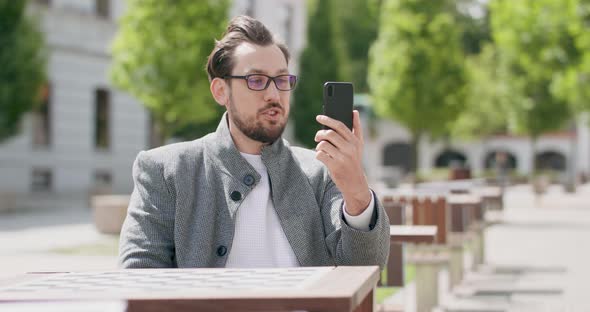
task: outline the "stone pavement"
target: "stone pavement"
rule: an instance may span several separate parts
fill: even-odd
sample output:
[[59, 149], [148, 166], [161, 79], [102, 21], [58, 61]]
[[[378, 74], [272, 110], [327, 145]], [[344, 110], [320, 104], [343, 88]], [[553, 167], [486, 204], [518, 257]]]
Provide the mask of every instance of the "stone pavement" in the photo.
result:
[[32, 198], [24, 202], [17, 212], [6, 214], [0, 214], [0, 278], [7, 277], [26, 272], [45, 271], [67, 271], [115, 269], [117, 265], [116, 253], [113, 252], [114, 248], [107, 248], [103, 247], [98, 250], [92, 250], [93, 246], [116, 246], [117, 237], [109, 235], [103, 235], [96, 231], [92, 222], [92, 214], [86, 198]]
[[[587, 285], [590, 278], [590, 216], [590, 183], [579, 187], [576, 193], [565, 193], [560, 186], [552, 186], [546, 194], [536, 197], [529, 186], [525, 185], [514, 186], [507, 189], [504, 198], [505, 208], [502, 219], [503, 223], [495, 225], [487, 229], [485, 235], [485, 262], [488, 269], [502, 267], [534, 269], [538, 268], [563, 269], [561, 273], [533, 272], [522, 274], [483, 274], [489, 281], [495, 279], [514, 280], [514, 283], [531, 282], [556, 288], [563, 289], [563, 293], [557, 294], [514, 295], [506, 297], [477, 298], [482, 302], [490, 302], [488, 309], [492, 309], [492, 303], [503, 303], [506, 308], [497, 311], [590, 311], [590, 299]], [[414, 284], [409, 284], [404, 291], [386, 300], [388, 304], [404, 306], [406, 311], [415, 311], [415, 295]], [[440, 298], [442, 303], [448, 304], [452, 298], [457, 298], [456, 294], [452, 295], [444, 287], [448, 280], [448, 272], [442, 271], [439, 277], [441, 286]], [[482, 275], [472, 274], [471, 278]]]
[[560, 187], [553, 187], [545, 194], [536, 199], [528, 187], [522, 186], [512, 188], [507, 194], [506, 199], [507, 205], [505, 213], [504, 224], [490, 228], [486, 234], [486, 244], [487, 262], [499, 265], [542, 266], [563, 267], [567, 271], [561, 277], [564, 293], [558, 298], [553, 298], [552, 309], [547, 311], [590, 311], [590, 298], [588, 294], [588, 281], [590, 277], [590, 222], [590, 185], [583, 185], [573, 194], [564, 193]]
[[[590, 205], [590, 185], [581, 186], [575, 194], [564, 193], [560, 187], [551, 187], [547, 193], [536, 199], [528, 185], [509, 187], [505, 195], [504, 223], [489, 228], [486, 233], [486, 263], [493, 265], [524, 266], [554, 266], [566, 268], [566, 272], [558, 276], [564, 291], [562, 295], [545, 298], [546, 306], [541, 305], [539, 311], [590, 311], [590, 298], [587, 294], [587, 285], [590, 278]], [[116, 252], [79, 252], [67, 253], [62, 250], [76, 250], [83, 246], [102, 244], [111, 245], [116, 244], [117, 237], [99, 234], [93, 226], [91, 211], [85, 198], [72, 199], [31, 199], [27, 204], [29, 209], [18, 213], [0, 215], [0, 279], [20, 273], [34, 271], [58, 271], [103, 270], [116, 268]], [[411, 299], [412, 285], [408, 285], [408, 291], [400, 293], [407, 299]]]

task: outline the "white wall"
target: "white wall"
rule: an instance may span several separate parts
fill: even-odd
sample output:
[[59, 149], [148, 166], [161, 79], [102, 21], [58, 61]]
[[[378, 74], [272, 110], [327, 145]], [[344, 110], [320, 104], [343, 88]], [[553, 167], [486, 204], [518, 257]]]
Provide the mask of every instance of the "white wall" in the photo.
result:
[[[517, 161], [517, 172], [521, 174], [528, 174], [532, 168], [532, 146], [528, 137], [520, 136], [497, 136], [481, 141], [452, 141], [448, 147], [464, 154], [467, 158], [467, 162], [475, 174], [481, 173], [484, 169], [485, 158], [488, 153], [500, 150], [506, 151], [515, 156]], [[536, 145], [535, 154], [551, 151], [558, 152], [566, 157], [566, 161], [569, 163], [572, 151], [572, 144], [575, 145], [575, 160], [577, 164], [576, 169], [578, 173], [583, 172], [588, 173], [590, 169], [590, 130], [587, 122], [588, 114], [581, 117], [578, 123], [578, 132], [577, 137], [566, 133], [555, 135], [546, 135], [539, 138]], [[378, 178], [383, 169], [384, 146], [397, 142], [410, 143], [410, 135], [407, 130], [395, 123], [387, 120], [376, 120], [377, 137], [365, 139], [367, 172], [368, 178], [373, 179]], [[444, 151], [445, 145], [439, 141], [432, 142], [427, 136], [420, 141], [420, 158], [418, 162], [420, 171], [427, 172], [433, 169], [436, 158]]]
[[[32, 116], [26, 116], [23, 122], [21, 134], [11, 139], [0, 147], [0, 189], [26, 193], [31, 189], [31, 176], [34, 168], [48, 168], [52, 170], [53, 179], [52, 183], [53, 191], [58, 193], [86, 192], [93, 184], [95, 169], [108, 170], [112, 176], [113, 188], [116, 192], [127, 193], [132, 189], [131, 165], [137, 153], [147, 145], [147, 115], [144, 109], [132, 98], [116, 91], [110, 84], [108, 77], [108, 70], [110, 62], [109, 47], [116, 31], [116, 26], [112, 20], [101, 18], [94, 15], [94, 1], [53, 1], [50, 9], [43, 9], [42, 29], [45, 34], [49, 52], [48, 65], [48, 76], [51, 86], [50, 116], [51, 120], [51, 145], [47, 148], [34, 147], [32, 143]], [[111, 92], [110, 111], [111, 148], [107, 151], [96, 152], [94, 145], [94, 132], [95, 110], [94, 96], [96, 88], [106, 88]]]

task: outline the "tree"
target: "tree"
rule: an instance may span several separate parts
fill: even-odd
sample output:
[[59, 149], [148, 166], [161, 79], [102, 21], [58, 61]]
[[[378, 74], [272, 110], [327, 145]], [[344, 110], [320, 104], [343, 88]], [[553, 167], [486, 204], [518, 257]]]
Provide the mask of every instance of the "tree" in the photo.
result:
[[467, 139], [485, 138], [494, 134], [510, 132], [513, 128], [512, 106], [522, 100], [507, 66], [499, 53], [492, 44], [486, 44], [481, 49], [480, 54], [469, 56], [466, 61], [466, 71], [468, 79], [466, 106], [464, 110], [453, 124], [451, 130], [451, 137]]
[[342, 38], [339, 40], [344, 46], [342, 60], [338, 67], [345, 69], [341, 72], [344, 80], [353, 82], [356, 93], [369, 93], [367, 78], [369, 48], [377, 37], [378, 24], [377, 22], [379, 5], [374, 1], [358, 0], [340, 0], [337, 7], [339, 32], [334, 35]]
[[578, 53], [575, 58], [570, 60], [569, 65], [563, 72], [557, 74], [554, 81], [552, 88], [553, 93], [560, 98], [567, 101], [571, 105], [573, 110], [577, 112], [590, 110], [590, 89], [588, 85], [590, 82], [590, 0], [577, 0], [570, 8], [568, 22], [568, 31], [572, 41], [571, 43]]
[[337, 81], [341, 79], [339, 64], [334, 40], [340, 40], [338, 36], [333, 36], [335, 18], [331, 0], [318, 0], [316, 8], [310, 7], [310, 15], [307, 33], [308, 42], [300, 57], [299, 81], [294, 93], [294, 104], [292, 110], [292, 115], [295, 126], [295, 138], [302, 144], [308, 147], [315, 147], [314, 136], [321, 126], [315, 121], [315, 116], [322, 113], [323, 85], [325, 81]]
[[43, 37], [36, 24], [25, 12], [27, 1], [20, 1], [0, 0], [0, 62], [1, 66], [0, 73], [0, 142], [16, 134], [23, 115], [34, 107], [41, 99], [41, 88], [46, 81], [46, 58]]
[[451, 124], [464, 108], [466, 92], [465, 90], [466, 78], [464, 66], [464, 56], [461, 45], [460, 32], [455, 22], [453, 7], [447, 1], [407, 0], [392, 0], [382, 2], [378, 37], [370, 51], [369, 82], [377, 113], [382, 116], [396, 120], [406, 127], [411, 134], [414, 161], [412, 165], [415, 171], [419, 152], [418, 143], [424, 134], [436, 137], [447, 134]]
[[157, 129], [161, 131], [159, 137], [161, 142], [176, 132], [184, 130], [193, 125], [206, 124], [219, 117], [220, 112], [210, 95], [208, 78], [204, 70], [207, 58], [214, 45], [214, 39], [223, 32], [227, 19], [228, 1], [199, 1], [185, 0], [175, 1], [173, 5], [166, 1], [148, 0], [128, 0], [126, 13], [120, 21], [120, 28], [113, 45], [113, 64], [111, 70], [111, 79], [115, 85], [139, 99], [151, 113]]
[[[579, 57], [579, 52], [575, 47], [572, 36], [568, 33], [568, 20], [576, 6], [577, 0], [524, 0], [518, 1], [496, 0], [490, 3], [492, 31], [494, 40], [498, 48], [507, 61], [511, 71], [512, 80], [519, 90], [523, 99], [519, 101], [512, 107], [517, 129], [521, 133], [529, 135], [532, 143], [533, 157], [537, 138], [544, 132], [559, 129], [569, 120], [572, 115], [566, 101], [556, 96], [550, 90], [556, 79], [572, 62], [576, 62]], [[533, 175], [535, 170], [533, 165]]]
[[457, 3], [450, 3], [451, 5], [455, 5], [455, 18], [461, 29], [461, 39], [464, 52], [468, 55], [476, 55], [480, 53], [484, 45], [491, 42], [491, 32], [489, 22], [489, 14], [486, 5], [479, 0], [455, 0]]

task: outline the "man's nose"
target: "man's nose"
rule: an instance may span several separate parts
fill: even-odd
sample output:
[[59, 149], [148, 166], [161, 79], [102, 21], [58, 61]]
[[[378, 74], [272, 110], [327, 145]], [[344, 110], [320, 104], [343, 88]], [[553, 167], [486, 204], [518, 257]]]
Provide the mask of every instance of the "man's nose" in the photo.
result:
[[271, 81], [267, 89], [265, 91], [264, 98], [266, 102], [278, 102], [280, 98], [280, 92], [277, 88], [274, 81]]

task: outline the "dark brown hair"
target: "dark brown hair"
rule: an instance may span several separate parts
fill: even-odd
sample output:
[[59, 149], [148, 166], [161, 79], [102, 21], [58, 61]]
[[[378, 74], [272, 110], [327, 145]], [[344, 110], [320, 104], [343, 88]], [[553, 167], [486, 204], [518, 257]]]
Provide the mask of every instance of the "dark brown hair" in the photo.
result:
[[288, 49], [284, 44], [276, 41], [272, 33], [268, 30], [264, 24], [257, 20], [248, 16], [237, 16], [231, 20], [221, 40], [217, 40], [214, 48], [209, 56], [206, 69], [208, 74], [209, 81], [217, 77], [222, 77], [230, 75], [235, 64], [233, 56], [234, 51], [241, 43], [246, 42], [261, 46], [267, 46], [273, 44], [277, 45], [284, 55], [288, 64], [290, 57]]

